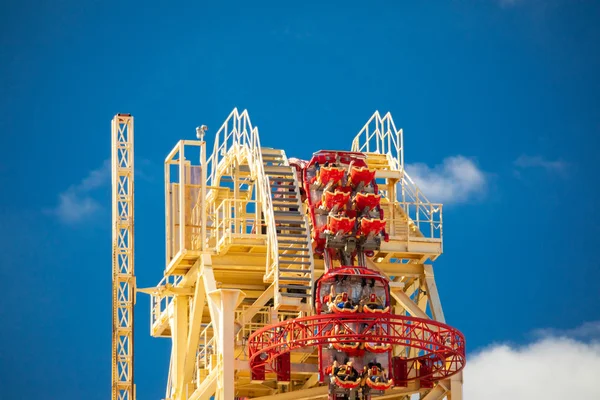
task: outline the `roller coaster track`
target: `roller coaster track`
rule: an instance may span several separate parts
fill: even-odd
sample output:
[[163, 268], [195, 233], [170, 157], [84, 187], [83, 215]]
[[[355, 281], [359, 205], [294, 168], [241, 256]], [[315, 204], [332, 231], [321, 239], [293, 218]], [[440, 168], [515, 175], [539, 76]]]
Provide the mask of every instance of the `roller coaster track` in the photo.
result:
[[[378, 315], [362, 313], [348, 315], [336, 314], [318, 315], [288, 320], [260, 329], [250, 336], [248, 344], [250, 353], [250, 364], [253, 371], [264, 367], [272, 372], [276, 370], [275, 362], [278, 357], [297, 349], [312, 346], [324, 346], [334, 343], [369, 343], [387, 344], [417, 350], [417, 356], [405, 359], [409, 370], [404, 382], [415, 379], [432, 379], [437, 380], [451, 377], [465, 366], [465, 337], [456, 329], [436, 321], [413, 317], [389, 314]], [[427, 365], [427, 373], [410, 373], [419, 369], [419, 365]], [[345, 331], [340, 335], [333, 332]], [[375, 327], [380, 328], [373, 334]]]

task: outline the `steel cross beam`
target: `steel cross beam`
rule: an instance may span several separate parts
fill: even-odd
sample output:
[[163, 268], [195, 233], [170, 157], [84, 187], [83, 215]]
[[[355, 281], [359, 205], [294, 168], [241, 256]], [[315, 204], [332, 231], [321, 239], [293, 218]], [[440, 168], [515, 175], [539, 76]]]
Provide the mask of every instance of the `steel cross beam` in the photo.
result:
[[135, 400], [134, 369], [133, 351], [134, 345], [133, 328], [135, 296], [134, 255], [134, 166], [133, 143], [133, 117], [128, 114], [118, 114], [112, 119], [111, 140], [112, 194], [112, 331], [112, 400]]

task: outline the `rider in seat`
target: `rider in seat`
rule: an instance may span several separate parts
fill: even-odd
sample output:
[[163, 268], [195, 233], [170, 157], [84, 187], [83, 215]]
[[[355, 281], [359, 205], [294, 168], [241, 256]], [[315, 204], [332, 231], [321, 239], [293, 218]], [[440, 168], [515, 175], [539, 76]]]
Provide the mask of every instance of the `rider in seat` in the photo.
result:
[[333, 284], [330, 289], [330, 293], [329, 298], [330, 299], [329, 306], [329, 310], [333, 312], [333, 304], [339, 309], [352, 309], [353, 307], [352, 301], [350, 300], [346, 291], [336, 294]]
[[363, 304], [363, 308], [368, 308], [371, 310], [383, 310], [384, 308], [383, 303], [375, 293], [371, 293], [368, 297], [364, 296], [366, 297], [361, 298], [361, 303]]
[[341, 291], [336, 294], [333, 284], [330, 289], [328, 308], [329, 312], [336, 313], [355, 313], [358, 309], [358, 304], [354, 304], [354, 302], [349, 298], [348, 293], [345, 289], [345, 285], [343, 281], [340, 286], [344, 286], [344, 291]]
[[376, 365], [372, 365], [368, 370], [368, 379], [372, 382], [378, 383], [383, 381], [385, 378], [384, 374], [382, 369], [381, 369]]
[[388, 378], [384, 368], [379, 363], [375, 362], [370, 362], [368, 365], [367, 377], [365, 381], [367, 386], [368, 386], [372, 389], [379, 390], [386, 390], [390, 388], [393, 384], [393, 380]]
[[336, 367], [337, 361], [334, 361], [334, 366], [332, 371], [332, 375], [342, 382], [353, 382], [357, 383], [361, 380], [357, 370], [353, 366], [353, 361], [347, 361], [346, 363]]
[[[387, 343], [383, 343], [378, 341], [368, 341], [364, 343], [364, 349], [370, 352], [375, 353], [384, 353], [388, 351], [392, 348], [391, 344]], [[370, 328], [368, 333], [370, 337], [377, 338], [382, 338], [384, 335], [379, 326]]]
[[340, 351], [350, 352], [357, 349], [361, 346], [361, 342], [353, 341], [349, 341], [352, 340], [348, 335], [352, 335], [352, 332], [348, 332], [346, 328], [342, 326], [337, 325], [329, 332], [336, 337], [330, 339], [331, 345], [334, 348]]

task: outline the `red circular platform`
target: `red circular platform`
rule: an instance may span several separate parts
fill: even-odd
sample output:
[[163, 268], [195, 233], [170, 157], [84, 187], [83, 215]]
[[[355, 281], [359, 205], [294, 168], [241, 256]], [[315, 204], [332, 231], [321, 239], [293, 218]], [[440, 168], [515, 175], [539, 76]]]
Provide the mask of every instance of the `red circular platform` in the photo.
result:
[[[371, 314], [356, 313], [354, 314], [325, 314], [288, 320], [260, 329], [249, 337], [250, 366], [254, 370], [264, 367], [268, 370], [275, 371], [274, 362], [278, 356], [299, 348], [315, 346], [324, 346], [334, 342], [340, 343], [365, 342], [387, 344], [415, 350], [412, 357], [405, 357], [409, 370], [407, 380], [420, 379], [438, 380], [446, 378], [460, 371], [465, 365], [465, 339], [462, 333], [456, 329], [437, 321], [413, 317], [388, 314], [375, 315]], [[410, 373], [417, 368], [421, 369], [419, 374]], [[333, 334], [341, 330], [345, 332], [341, 335]], [[379, 330], [377, 334], [373, 333], [373, 328]]]

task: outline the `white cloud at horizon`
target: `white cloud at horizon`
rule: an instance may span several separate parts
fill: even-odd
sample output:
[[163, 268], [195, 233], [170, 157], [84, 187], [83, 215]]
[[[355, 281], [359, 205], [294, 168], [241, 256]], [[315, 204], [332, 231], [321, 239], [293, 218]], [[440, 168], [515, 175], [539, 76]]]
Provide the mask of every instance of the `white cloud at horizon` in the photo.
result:
[[527, 400], [534, 399], [557, 400], [571, 399], [586, 400], [600, 399], [600, 386], [597, 381], [600, 370], [600, 343], [596, 341], [588, 342], [562, 336], [556, 337], [552, 336], [543, 338], [526, 346], [495, 345], [469, 357], [465, 368], [463, 392], [465, 400], [485, 399], [490, 400]]
[[429, 200], [435, 203], [455, 204], [465, 202], [482, 195], [487, 191], [487, 175], [476, 165], [474, 161], [461, 155], [446, 157], [441, 164], [437, 165], [432, 168], [422, 163], [406, 164], [406, 172]]
[[[495, 344], [476, 352], [467, 355], [467, 364], [464, 371], [463, 398], [467, 400], [529, 400], [533, 399], [556, 400], [574, 399], [581, 400], [600, 400], [600, 386], [596, 382], [600, 368], [600, 321], [591, 321], [571, 329], [562, 329], [546, 328], [533, 331], [537, 339], [531, 343], [523, 345]], [[410, 400], [419, 400], [419, 395], [413, 395]]]
[[549, 160], [542, 156], [538, 155], [533, 156], [522, 154], [512, 164], [520, 170], [531, 168], [540, 168], [552, 173], [565, 174], [567, 170], [569, 164], [564, 161], [560, 160]]
[[600, 343], [600, 321], [593, 321], [589, 322], [586, 322], [576, 328], [568, 329], [563, 329], [547, 328], [535, 330], [533, 334], [538, 337], [544, 338], [551, 337], [563, 337], [575, 339], [582, 339], [586, 341], [596, 341]]
[[88, 175], [77, 184], [71, 186], [66, 190], [58, 195], [58, 204], [48, 212], [56, 216], [62, 222], [68, 224], [74, 224], [80, 222], [101, 209], [101, 207], [97, 200], [91, 194], [92, 191], [109, 183], [110, 175], [111, 171], [110, 160], [105, 160], [100, 167], [89, 172]]

